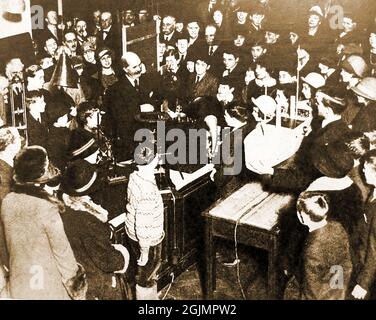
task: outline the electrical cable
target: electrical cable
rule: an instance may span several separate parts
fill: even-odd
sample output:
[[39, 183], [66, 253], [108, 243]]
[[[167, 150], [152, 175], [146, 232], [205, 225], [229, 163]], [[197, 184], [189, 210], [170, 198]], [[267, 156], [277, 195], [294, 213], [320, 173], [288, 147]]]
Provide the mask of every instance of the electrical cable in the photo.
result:
[[174, 274], [173, 272], [170, 274], [171, 278], [172, 278], [167, 290], [162, 299], [163, 300], [165, 300], [171, 288], [173, 283], [174, 283]]

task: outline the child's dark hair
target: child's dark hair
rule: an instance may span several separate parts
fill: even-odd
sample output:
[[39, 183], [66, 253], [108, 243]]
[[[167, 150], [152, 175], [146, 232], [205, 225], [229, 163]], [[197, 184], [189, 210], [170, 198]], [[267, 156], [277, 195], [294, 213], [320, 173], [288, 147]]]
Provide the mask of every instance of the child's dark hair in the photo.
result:
[[237, 102], [233, 102], [227, 106], [226, 110], [229, 116], [236, 119], [241, 122], [247, 122], [249, 118], [249, 113], [248, 109], [242, 106], [238, 103]]
[[[310, 218], [314, 222], [319, 222], [325, 219], [329, 213], [330, 203], [329, 197], [326, 193], [318, 191], [312, 192], [314, 191], [304, 191], [299, 197], [297, 203], [297, 211], [306, 213]], [[320, 209], [321, 212], [315, 211], [315, 209]]]

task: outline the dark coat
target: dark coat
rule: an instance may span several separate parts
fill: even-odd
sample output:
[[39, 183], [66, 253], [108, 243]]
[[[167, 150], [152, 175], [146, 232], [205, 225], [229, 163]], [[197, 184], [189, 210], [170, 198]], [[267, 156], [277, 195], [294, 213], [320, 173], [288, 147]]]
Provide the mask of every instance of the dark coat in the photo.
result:
[[98, 48], [103, 47], [107, 47], [113, 50], [115, 54], [116, 57], [119, 58], [121, 57], [121, 49], [122, 51], [121, 44], [122, 38], [121, 34], [117, 31], [116, 25], [112, 25], [112, 26], [105, 40], [103, 40], [103, 31], [98, 32], [97, 36], [98, 42]]
[[342, 120], [338, 120], [331, 123], [323, 128], [319, 128], [316, 132], [312, 132], [309, 136], [304, 139], [300, 148], [290, 163], [285, 167], [282, 166], [275, 168], [272, 179], [271, 185], [272, 189], [294, 191], [298, 193], [303, 191], [316, 179], [324, 175], [313, 165], [313, 157], [317, 157], [324, 152], [326, 146], [337, 141], [342, 137], [350, 132], [350, 130]]
[[[352, 268], [348, 236], [342, 226], [337, 222], [329, 221], [326, 226], [310, 233], [306, 240], [300, 268], [301, 273], [297, 275], [295, 284], [288, 286], [289, 291], [284, 294], [287, 299], [316, 300], [344, 300], [348, 289]], [[343, 288], [331, 288], [332, 281], [335, 274], [331, 272], [333, 266], [341, 266], [343, 269]]]
[[138, 123], [135, 121], [135, 117], [140, 111], [140, 105], [150, 102], [149, 96], [147, 90], [144, 85], [143, 78], [140, 79], [140, 85], [138, 90], [133, 86], [124, 74], [107, 92], [104, 101], [106, 113], [103, 118], [103, 123], [105, 130], [105, 134], [109, 137], [113, 137], [115, 141], [115, 154], [118, 160], [126, 160], [133, 159], [134, 147], [135, 147], [134, 136], [135, 133], [139, 127]]
[[218, 91], [218, 82], [217, 78], [212, 75], [211, 73], [207, 72], [200, 82], [196, 83], [196, 73], [191, 74], [189, 77], [187, 85], [188, 99], [190, 101], [192, 101], [199, 97], [208, 96], [210, 96], [215, 97]]
[[354, 131], [361, 132], [370, 132], [376, 130], [376, 116], [375, 118], [376, 110], [376, 103], [372, 101], [369, 105], [365, 106], [363, 105], [352, 122], [352, 128]]
[[123, 269], [124, 265], [124, 256], [112, 246], [110, 239], [111, 232], [108, 224], [101, 221], [93, 215], [87, 212], [81, 211], [76, 211], [68, 208], [62, 216], [65, 231], [77, 261], [82, 264], [86, 271], [88, 283], [87, 299], [92, 300], [97, 299], [101, 300], [108, 299], [121, 299], [121, 293], [118, 281], [115, 288], [112, 287], [112, 279], [114, 272]]
[[375, 216], [376, 208], [376, 201], [372, 200], [373, 201], [368, 202], [365, 209], [365, 215], [367, 219], [367, 223], [366, 223], [361, 231], [365, 236], [366, 239], [363, 239], [363, 244], [360, 248], [360, 250], [364, 251], [363, 255], [365, 259], [363, 267], [358, 275], [357, 279], [357, 283], [363, 288], [367, 291], [371, 289], [373, 284], [374, 284], [376, 272], [376, 214]]
[[48, 125], [46, 121], [42, 119], [41, 123], [37, 121], [28, 113], [27, 116], [27, 127], [28, 141], [28, 145], [32, 146], [33, 145], [41, 146], [47, 149], [48, 147], [48, 140], [49, 132]]

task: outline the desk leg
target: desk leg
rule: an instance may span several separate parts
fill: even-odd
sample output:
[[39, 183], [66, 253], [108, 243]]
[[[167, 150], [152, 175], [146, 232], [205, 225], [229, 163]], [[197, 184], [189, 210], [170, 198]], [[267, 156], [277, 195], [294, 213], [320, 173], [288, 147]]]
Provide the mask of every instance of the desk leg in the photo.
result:
[[268, 298], [271, 300], [277, 299], [278, 278], [277, 271], [277, 237], [273, 236], [271, 239], [271, 246], [269, 250], [268, 259]]
[[212, 222], [210, 218], [206, 218], [205, 221], [205, 267], [204, 290], [204, 300], [212, 300], [214, 291], [216, 287], [216, 259], [215, 246], [212, 227]]

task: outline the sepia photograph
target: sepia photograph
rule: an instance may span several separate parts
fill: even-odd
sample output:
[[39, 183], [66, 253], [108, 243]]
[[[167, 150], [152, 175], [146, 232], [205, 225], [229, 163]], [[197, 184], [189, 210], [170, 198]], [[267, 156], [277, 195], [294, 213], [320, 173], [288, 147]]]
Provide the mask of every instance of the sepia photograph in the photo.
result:
[[[162, 317], [240, 315], [235, 301], [372, 300], [376, 299], [376, 0], [0, 0], [0, 301], [27, 300], [71, 300], [144, 301], [135, 312], [142, 317]], [[187, 302], [178, 309], [151, 302]]]

